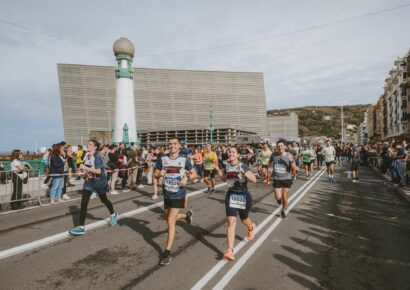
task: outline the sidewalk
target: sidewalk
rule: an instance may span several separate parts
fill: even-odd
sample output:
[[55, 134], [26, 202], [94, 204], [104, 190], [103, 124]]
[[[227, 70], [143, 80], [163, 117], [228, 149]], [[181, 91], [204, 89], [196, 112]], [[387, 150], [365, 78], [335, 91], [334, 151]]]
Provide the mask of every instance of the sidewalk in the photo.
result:
[[391, 188], [397, 193], [403, 197], [406, 201], [410, 203], [410, 188], [403, 188], [401, 187], [397, 184], [392, 183], [391, 180], [390, 176], [386, 174], [382, 174], [378, 169], [372, 165], [369, 165], [369, 167], [373, 169], [379, 176], [381, 176], [387, 186]]

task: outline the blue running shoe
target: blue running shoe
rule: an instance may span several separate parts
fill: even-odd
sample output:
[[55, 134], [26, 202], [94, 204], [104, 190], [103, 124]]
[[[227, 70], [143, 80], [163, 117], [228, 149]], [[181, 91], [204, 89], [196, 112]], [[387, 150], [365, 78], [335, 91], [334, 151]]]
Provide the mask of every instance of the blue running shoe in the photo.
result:
[[109, 219], [108, 225], [112, 227], [113, 225], [114, 227], [117, 223], [118, 217], [118, 213], [114, 213], [114, 214], [110, 216], [110, 221]]
[[83, 235], [86, 231], [84, 226], [79, 226], [73, 229], [69, 230], [69, 233], [72, 235]]

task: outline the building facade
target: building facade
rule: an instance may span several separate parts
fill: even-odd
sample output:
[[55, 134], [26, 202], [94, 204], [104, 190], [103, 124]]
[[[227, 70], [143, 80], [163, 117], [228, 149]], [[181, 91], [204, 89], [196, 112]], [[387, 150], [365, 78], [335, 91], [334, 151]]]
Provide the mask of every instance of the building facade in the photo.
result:
[[[138, 132], [149, 132], [169, 130], [176, 130], [189, 126], [198, 129], [209, 127], [210, 119], [210, 109], [212, 104], [212, 124], [221, 124], [221, 129], [237, 128], [244, 132], [251, 132], [261, 136], [268, 136], [268, 121], [266, 109], [263, 74], [255, 72], [229, 72], [134, 68], [134, 89], [136, 124]], [[58, 64], [58, 71], [65, 140], [71, 144], [77, 144], [88, 139], [91, 131], [100, 132], [112, 132], [114, 124], [116, 84], [115, 73], [115, 67], [68, 64]]]
[[410, 118], [410, 112], [408, 102], [410, 99], [410, 90], [409, 85], [410, 69], [409, 65], [410, 59], [410, 50], [405, 56], [396, 60], [393, 67], [390, 71], [388, 76], [385, 80], [384, 91], [381, 97], [383, 105], [383, 139], [397, 139], [408, 138], [410, 134], [409, 122]]
[[291, 140], [297, 140], [299, 135], [298, 132], [299, 127], [298, 126], [298, 114], [294, 112], [290, 112], [289, 114], [274, 114], [268, 115], [267, 119], [267, 123], [268, 127], [267, 129], [269, 133], [269, 139], [276, 140], [282, 139]]

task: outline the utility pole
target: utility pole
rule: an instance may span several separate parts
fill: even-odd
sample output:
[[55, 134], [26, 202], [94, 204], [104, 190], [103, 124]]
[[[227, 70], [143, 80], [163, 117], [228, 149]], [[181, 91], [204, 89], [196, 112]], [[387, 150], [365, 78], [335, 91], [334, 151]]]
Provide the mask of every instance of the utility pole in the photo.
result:
[[344, 143], [344, 120], [343, 105], [341, 107], [341, 139], [343, 145]]
[[210, 105], [209, 116], [209, 120], [210, 124], [209, 122], [210, 138], [210, 144], [213, 144], [213, 128], [214, 130], [212, 122], [213, 120], [213, 107], [211, 103]]

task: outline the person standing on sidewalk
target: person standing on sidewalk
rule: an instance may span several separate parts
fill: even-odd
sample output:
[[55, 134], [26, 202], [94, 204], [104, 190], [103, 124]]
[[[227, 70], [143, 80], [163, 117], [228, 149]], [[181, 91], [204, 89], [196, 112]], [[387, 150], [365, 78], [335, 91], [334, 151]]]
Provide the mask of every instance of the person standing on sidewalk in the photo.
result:
[[52, 155], [50, 161], [50, 173], [52, 177], [50, 195], [50, 203], [53, 204], [57, 202], [65, 201], [61, 197], [64, 186], [64, 175], [66, 168], [66, 162], [63, 156], [64, 154], [64, 148], [61, 144], [57, 144], [53, 149]]
[[112, 145], [109, 147], [110, 151], [108, 155], [109, 160], [107, 164], [112, 171], [110, 180], [109, 181], [109, 193], [113, 195], [119, 195], [118, 191], [115, 190], [116, 182], [118, 177], [119, 171], [117, 148], [117, 145]]
[[98, 153], [100, 144], [95, 140], [90, 140], [87, 146], [88, 150], [83, 162], [80, 166], [80, 168], [84, 173], [85, 182], [84, 182], [81, 203], [79, 227], [78, 226], [68, 231], [73, 235], [81, 235], [86, 232], [85, 223], [89, 201], [93, 192], [97, 193], [101, 201], [107, 208], [110, 214], [108, 225], [113, 226], [117, 224], [118, 214], [114, 212], [113, 204], [107, 199], [108, 186], [107, 177], [105, 171], [105, 167], [102, 156]]
[[12, 175], [13, 191], [10, 204], [11, 209], [14, 210], [20, 209], [22, 206], [21, 202], [23, 189], [23, 181], [27, 176], [27, 168], [19, 161], [24, 157], [20, 150], [16, 149], [13, 150], [10, 158]]

